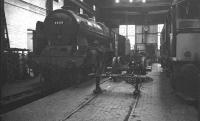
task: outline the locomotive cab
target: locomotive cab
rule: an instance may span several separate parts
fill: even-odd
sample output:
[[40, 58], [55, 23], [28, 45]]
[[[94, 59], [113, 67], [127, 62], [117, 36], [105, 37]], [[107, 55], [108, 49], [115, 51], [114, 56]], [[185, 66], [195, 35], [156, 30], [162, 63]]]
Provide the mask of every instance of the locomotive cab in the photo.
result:
[[44, 22], [44, 33], [46, 38], [45, 39], [47, 40], [49, 45], [71, 45], [76, 38], [75, 39], [78, 30], [78, 26], [77, 22], [70, 12], [65, 10], [57, 10], [48, 15]]

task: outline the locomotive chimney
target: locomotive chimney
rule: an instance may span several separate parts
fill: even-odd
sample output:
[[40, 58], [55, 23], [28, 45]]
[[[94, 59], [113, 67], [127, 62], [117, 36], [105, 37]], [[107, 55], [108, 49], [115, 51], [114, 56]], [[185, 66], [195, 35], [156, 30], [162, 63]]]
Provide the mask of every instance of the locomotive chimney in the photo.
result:
[[64, 5], [62, 8], [66, 10], [70, 10], [75, 11], [75, 7], [74, 9], [73, 7], [68, 5]]
[[62, 8], [67, 10], [71, 10], [75, 12], [78, 12], [79, 10], [79, 9], [74, 3], [69, 0], [64, 0], [64, 6]]

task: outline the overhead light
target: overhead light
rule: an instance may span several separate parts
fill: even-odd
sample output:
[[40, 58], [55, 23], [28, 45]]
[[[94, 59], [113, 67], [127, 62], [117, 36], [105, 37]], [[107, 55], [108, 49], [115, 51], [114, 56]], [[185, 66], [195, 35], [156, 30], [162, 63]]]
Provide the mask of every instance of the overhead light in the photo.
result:
[[146, 0], [142, 0], [143, 3], [146, 3]]
[[93, 10], [96, 11], [96, 7], [97, 6], [93, 5]]
[[119, 0], [115, 0], [115, 3], [119, 3], [121, 1]]
[[129, 0], [130, 3], [134, 2], [132, 1], [134, 0]]

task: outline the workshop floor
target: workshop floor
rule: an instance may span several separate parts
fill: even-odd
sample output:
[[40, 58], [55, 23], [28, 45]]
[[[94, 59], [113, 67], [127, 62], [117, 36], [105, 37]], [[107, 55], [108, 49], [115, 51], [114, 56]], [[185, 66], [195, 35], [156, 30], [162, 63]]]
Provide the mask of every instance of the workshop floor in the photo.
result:
[[141, 89], [141, 95], [138, 102], [133, 97], [133, 92], [134, 88], [132, 85], [128, 84], [123, 81], [114, 82], [112, 81], [108, 81], [102, 84], [101, 86], [104, 91], [85, 106], [78, 110], [72, 115], [68, 117], [71, 112], [92, 96], [92, 92], [95, 86], [94, 81], [76, 88], [71, 88], [63, 90], [31, 103], [9, 112], [5, 114], [1, 115], [2, 121], [198, 121], [198, 112], [194, 107], [187, 104], [175, 95], [170, 87], [168, 79], [163, 72], [159, 64], [154, 64], [152, 67], [152, 72], [148, 72], [148, 76], [154, 80], [144, 82]]

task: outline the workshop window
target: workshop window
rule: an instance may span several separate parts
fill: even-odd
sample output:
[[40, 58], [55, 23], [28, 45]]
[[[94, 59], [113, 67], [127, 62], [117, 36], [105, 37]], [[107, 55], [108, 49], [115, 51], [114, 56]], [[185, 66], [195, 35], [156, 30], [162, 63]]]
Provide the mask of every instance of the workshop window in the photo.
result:
[[135, 25], [120, 25], [119, 28], [119, 34], [124, 36], [130, 40], [131, 48], [132, 49], [134, 49], [135, 41]]
[[80, 8], [80, 14], [83, 14], [83, 10], [84, 9]]
[[164, 24], [158, 24], [158, 42], [157, 45], [159, 51], [160, 49], [160, 42], [161, 32], [163, 28]]
[[119, 28], [119, 34], [124, 36], [128, 35], [126, 33], [126, 25], [120, 25]]
[[33, 30], [31, 29], [27, 29], [27, 49], [30, 49], [28, 50], [33, 51]]

